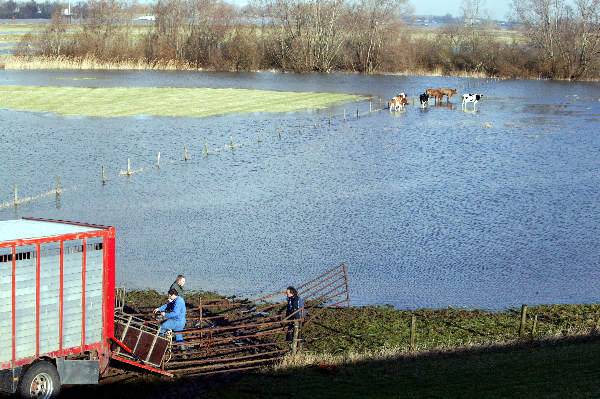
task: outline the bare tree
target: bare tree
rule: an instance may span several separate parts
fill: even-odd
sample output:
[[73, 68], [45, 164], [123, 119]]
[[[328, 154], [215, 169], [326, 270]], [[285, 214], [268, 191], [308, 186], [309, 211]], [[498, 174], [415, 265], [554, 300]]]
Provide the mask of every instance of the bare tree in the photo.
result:
[[598, 68], [600, 53], [600, 0], [575, 0], [575, 9], [566, 4], [564, 0], [513, 0], [513, 8], [522, 23], [530, 41], [541, 52], [542, 60], [546, 65], [549, 77], [557, 78], [580, 79]]
[[61, 55], [65, 45], [69, 43], [67, 36], [66, 38], [67, 26], [66, 18], [62, 15], [60, 11], [55, 11], [53, 14], [50, 22], [39, 36], [35, 38], [29, 34], [24, 37], [23, 44], [19, 49], [22, 54], [23, 55], [27, 54], [33, 46], [33, 44], [37, 39], [41, 52], [41, 54], [45, 56], [56, 56]]
[[483, 34], [480, 28], [482, 19], [487, 18], [487, 10], [484, 10], [485, 0], [462, 0], [462, 5], [461, 9], [463, 22], [465, 30], [463, 44], [466, 44], [470, 53], [470, 57], [473, 63], [469, 69], [478, 70], [482, 67], [483, 61], [479, 53], [479, 48]]
[[270, 48], [271, 55], [275, 62], [283, 69], [292, 69], [300, 71], [311, 70], [323, 72], [331, 71], [334, 67], [347, 36], [344, 21], [347, 14], [347, 8], [343, 0], [265, 0], [260, 3], [264, 10], [263, 16], [268, 19], [268, 24], [275, 40]]
[[394, 42], [400, 39], [400, 30], [401, 24], [399, 16], [405, 11], [404, 6], [407, 0], [361, 0], [353, 6], [353, 23], [351, 27], [352, 35], [351, 46], [356, 58], [356, 62], [355, 66], [360, 72], [371, 73], [379, 69], [383, 60], [383, 55], [386, 43]]

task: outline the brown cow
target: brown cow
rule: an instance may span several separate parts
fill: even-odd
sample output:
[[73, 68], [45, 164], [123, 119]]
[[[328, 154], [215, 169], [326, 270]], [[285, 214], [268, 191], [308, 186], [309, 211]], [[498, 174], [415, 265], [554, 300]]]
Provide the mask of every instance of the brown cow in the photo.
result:
[[439, 90], [441, 89], [427, 89], [426, 92], [430, 97], [434, 97], [436, 105], [438, 103], [438, 99], [441, 102], [443, 98], [443, 93]]
[[441, 95], [446, 95], [447, 97], [447, 102], [449, 102], [449, 99], [453, 96], [451, 95], [457, 94], [457, 90], [456, 89], [442, 88], [437, 89], [443, 94]]

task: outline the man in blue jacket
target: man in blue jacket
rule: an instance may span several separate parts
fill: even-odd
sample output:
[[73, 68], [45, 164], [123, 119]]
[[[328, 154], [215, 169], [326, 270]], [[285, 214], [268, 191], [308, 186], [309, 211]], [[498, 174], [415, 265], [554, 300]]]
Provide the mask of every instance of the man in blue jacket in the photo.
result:
[[[184, 299], [180, 296], [178, 294], [177, 290], [173, 289], [169, 289], [168, 296], [169, 302], [153, 310], [153, 314], [160, 312], [164, 318], [160, 330], [161, 334], [168, 330], [176, 332], [183, 330], [185, 328], [186, 320], [185, 316], [186, 312], [186, 307]], [[175, 341], [178, 343], [183, 343], [183, 339], [182, 334], [175, 334]]]

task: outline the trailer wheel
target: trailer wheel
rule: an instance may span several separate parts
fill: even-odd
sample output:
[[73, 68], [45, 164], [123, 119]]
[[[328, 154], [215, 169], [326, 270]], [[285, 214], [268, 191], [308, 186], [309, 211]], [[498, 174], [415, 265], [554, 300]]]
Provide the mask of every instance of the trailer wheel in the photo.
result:
[[58, 372], [55, 366], [49, 362], [45, 361], [41, 361], [31, 365], [26, 371], [21, 379], [19, 392], [21, 397], [26, 398], [36, 398], [47, 399], [56, 397], [59, 394], [61, 385]]

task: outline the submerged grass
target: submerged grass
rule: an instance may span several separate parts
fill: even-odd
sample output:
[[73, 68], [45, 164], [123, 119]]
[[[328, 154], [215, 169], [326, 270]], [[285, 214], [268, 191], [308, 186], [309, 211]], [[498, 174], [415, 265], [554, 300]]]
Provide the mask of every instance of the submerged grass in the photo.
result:
[[227, 113], [274, 112], [286, 112], [307, 109], [323, 108], [334, 104], [362, 100], [361, 96], [334, 93], [290, 92], [240, 89], [186, 88], [148, 88], [144, 87], [124, 88], [43, 87], [33, 86], [0, 86], [0, 108], [30, 111], [46, 111], [68, 116], [117, 117], [144, 115], [192, 117], [203, 117]]

